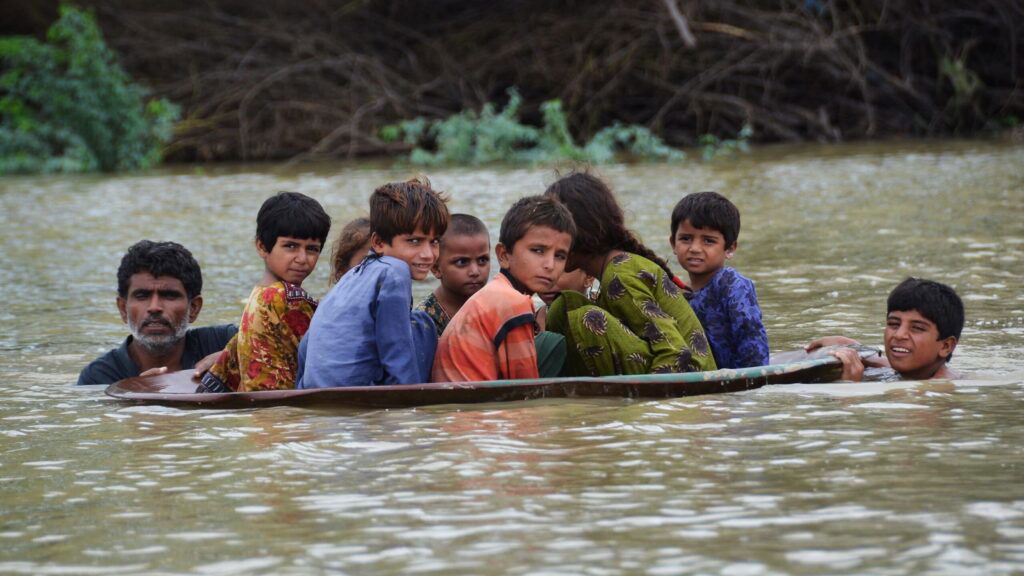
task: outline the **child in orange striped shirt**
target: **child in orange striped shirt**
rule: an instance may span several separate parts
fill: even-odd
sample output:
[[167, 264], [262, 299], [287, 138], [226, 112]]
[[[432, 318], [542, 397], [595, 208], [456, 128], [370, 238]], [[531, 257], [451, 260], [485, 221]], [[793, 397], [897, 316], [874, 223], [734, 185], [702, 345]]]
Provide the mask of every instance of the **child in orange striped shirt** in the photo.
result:
[[[559, 342], [564, 359], [564, 340], [558, 335], [544, 332], [545, 342], [535, 341], [536, 326], [532, 300], [533, 293], [551, 291], [562, 274], [575, 233], [575, 226], [567, 209], [557, 200], [532, 195], [517, 201], [504, 217], [495, 250], [501, 269], [500, 274], [472, 296], [454, 316], [439, 341], [433, 367], [432, 380], [449, 382], [539, 378], [538, 347], [557, 357]], [[548, 358], [540, 358], [540, 365], [552, 366], [546, 376], [556, 376], [561, 368], [561, 362], [547, 362]]]

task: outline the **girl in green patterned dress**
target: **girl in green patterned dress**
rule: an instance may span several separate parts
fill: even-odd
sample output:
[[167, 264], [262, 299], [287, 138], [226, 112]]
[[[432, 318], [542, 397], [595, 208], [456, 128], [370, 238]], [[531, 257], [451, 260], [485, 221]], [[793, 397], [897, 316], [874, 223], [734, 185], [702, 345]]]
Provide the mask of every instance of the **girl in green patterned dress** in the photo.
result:
[[573, 173], [558, 180], [544, 193], [559, 200], [569, 208], [579, 231], [566, 264], [566, 272], [579, 268], [600, 280], [600, 293], [595, 303], [588, 300], [580, 293], [566, 291], [552, 303], [548, 312], [547, 329], [565, 335], [568, 354], [563, 374], [568, 376], [660, 373], [716, 370], [716, 365], [700, 322], [686, 300], [681, 282], [676, 279], [665, 262], [644, 245], [625, 227], [623, 213], [607, 185], [597, 177], [586, 173]]

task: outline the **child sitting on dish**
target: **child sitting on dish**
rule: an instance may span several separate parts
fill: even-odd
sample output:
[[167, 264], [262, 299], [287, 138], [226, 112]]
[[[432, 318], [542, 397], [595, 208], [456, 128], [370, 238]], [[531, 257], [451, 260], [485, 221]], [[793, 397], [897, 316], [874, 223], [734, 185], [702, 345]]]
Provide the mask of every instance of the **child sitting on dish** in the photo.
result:
[[209, 392], [250, 391], [294, 388], [297, 368], [297, 348], [309, 325], [317, 304], [300, 285], [314, 270], [330, 228], [330, 218], [317, 201], [300, 193], [282, 192], [266, 200], [257, 214], [256, 249], [265, 264], [264, 276], [253, 289], [243, 312], [238, 332], [228, 343], [213, 366], [203, 375], [201, 387]]
[[546, 332], [535, 336], [536, 327], [532, 299], [534, 293], [551, 291], [563, 271], [576, 230], [571, 216], [564, 206], [551, 198], [531, 196], [518, 200], [504, 216], [495, 250], [501, 270], [497, 276], [469, 298], [451, 320], [439, 341], [431, 378], [438, 382], [478, 381], [504, 379], [529, 379], [559, 375], [565, 355], [563, 338]]
[[[841, 348], [830, 352], [843, 362], [843, 380], [862, 381], [865, 365], [876, 367], [891, 367], [904, 379], [919, 380], [960, 378], [960, 374], [948, 366], [959, 340], [964, 322], [964, 307], [960, 298], [952, 288], [942, 283], [910, 277], [894, 288], [888, 297], [886, 323], [884, 334], [885, 358], [862, 360], [855, 349]], [[822, 347], [836, 345], [859, 345], [858, 341], [842, 336], [831, 336], [814, 340], [805, 347], [808, 352]]]
[[579, 268], [600, 281], [601, 291], [595, 303], [578, 293], [565, 291], [548, 307], [547, 329], [565, 335], [567, 348], [566, 375], [602, 376], [618, 374], [674, 373], [714, 370], [716, 366], [701, 325], [665, 262], [641, 242], [625, 227], [623, 212], [608, 186], [597, 177], [586, 173], [574, 173], [560, 179], [549, 187], [545, 195], [566, 204], [580, 233], [574, 244], [566, 268], [571, 271]]
[[446, 232], [440, 239], [439, 256], [433, 271], [434, 276], [439, 279], [440, 285], [429, 295], [417, 305], [417, 309], [425, 311], [434, 321], [438, 338], [454, 316], [471, 296], [480, 290], [488, 281], [491, 267], [489, 233], [483, 222], [476, 217], [466, 214], [453, 214]]
[[538, 295], [544, 305], [539, 308], [535, 313], [539, 330], [545, 330], [548, 307], [563, 291], [574, 291], [582, 294], [589, 300], [593, 299], [592, 291], [595, 278], [581, 269], [577, 269], [571, 272], [564, 272], [556, 283], [552, 290], [548, 292], [539, 292]]
[[333, 244], [330, 285], [336, 284], [345, 273], [356, 266], [366, 257], [370, 247], [370, 220], [364, 217], [359, 217], [348, 222], [342, 229], [338, 237]]
[[438, 240], [446, 231], [450, 219], [445, 197], [432, 189], [428, 180], [421, 178], [399, 183], [386, 184], [374, 191], [370, 198], [371, 250], [362, 262], [345, 274], [322, 301], [300, 349], [300, 373], [297, 388], [312, 388], [419, 383], [428, 381], [437, 341], [434, 324], [423, 311], [412, 310], [411, 282], [425, 280], [438, 258]]
[[679, 201], [672, 212], [670, 243], [680, 265], [687, 271], [693, 292], [689, 304], [700, 320], [719, 368], [740, 368], [766, 365], [770, 362], [767, 336], [753, 283], [733, 268], [725, 266], [726, 261], [731, 259], [737, 250], [740, 227], [740, 213], [736, 206], [726, 198], [716, 192], [703, 192], [687, 195]]

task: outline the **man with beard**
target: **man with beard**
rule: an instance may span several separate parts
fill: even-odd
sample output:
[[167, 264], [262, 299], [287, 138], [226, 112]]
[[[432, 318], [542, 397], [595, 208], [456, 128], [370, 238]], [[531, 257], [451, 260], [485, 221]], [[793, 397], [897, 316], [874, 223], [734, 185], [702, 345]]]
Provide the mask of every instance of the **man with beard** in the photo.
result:
[[202, 277], [199, 265], [188, 250], [178, 243], [143, 240], [130, 247], [119, 265], [117, 308], [131, 333], [121, 346], [92, 361], [79, 375], [78, 385], [109, 384], [128, 377], [193, 368], [200, 363], [201, 370], [209, 367], [237, 330], [232, 324], [189, 329], [202, 308]]

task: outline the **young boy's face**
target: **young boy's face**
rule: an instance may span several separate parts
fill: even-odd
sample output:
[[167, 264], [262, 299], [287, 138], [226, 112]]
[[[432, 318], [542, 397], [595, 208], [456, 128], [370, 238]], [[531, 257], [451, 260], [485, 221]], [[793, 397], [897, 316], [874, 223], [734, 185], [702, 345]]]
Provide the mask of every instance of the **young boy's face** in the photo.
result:
[[907, 311], [893, 311], [888, 314], [884, 336], [885, 353], [892, 368], [907, 378], [930, 378], [939, 367], [944, 364], [956, 345], [956, 337], [952, 336], [940, 340], [938, 329], [935, 323], [922, 316], [916, 309]]
[[501, 243], [496, 244], [496, 252], [501, 269], [508, 269], [511, 274], [533, 292], [548, 292], [552, 290], [564, 270], [566, 261], [572, 244], [572, 236], [546, 226], [531, 226], [523, 236], [509, 250]]
[[257, 249], [261, 257], [265, 262], [266, 270], [277, 279], [293, 284], [300, 285], [314, 270], [322, 249], [322, 243], [317, 239], [304, 239], [282, 236], [277, 238], [274, 245], [268, 252], [257, 239]]
[[710, 228], [694, 228], [687, 219], [680, 223], [672, 240], [673, 251], [679, 263], [689, 274], [691, 279], [709, 277], [723, 267], [728, 255], [735, 249], [735, 245], [726, 247], [723, 233]]
[[468, 298], [481, 289], [487, 283], [490, 273], [490, 245], [488, 236], [483, 233], [473, 235], [447, 235], [442, 239], [439, 256], [434, 272], [435, 276], [440, 280], [443, 289], [464, 298]]
[[427, 277], [438, 258], [439, 244], [437, 236], [433, 231], [427, 232], [419, 228], [411, 234], [402, 234], [394, 236], [390, 243], [385, 243], [375, 232], [371, 238], [371, 245], [374, 251], [380, 254], [397, 258], [407, 263], [410, 269], [410, 275], [413, 280], [422, 281]]

